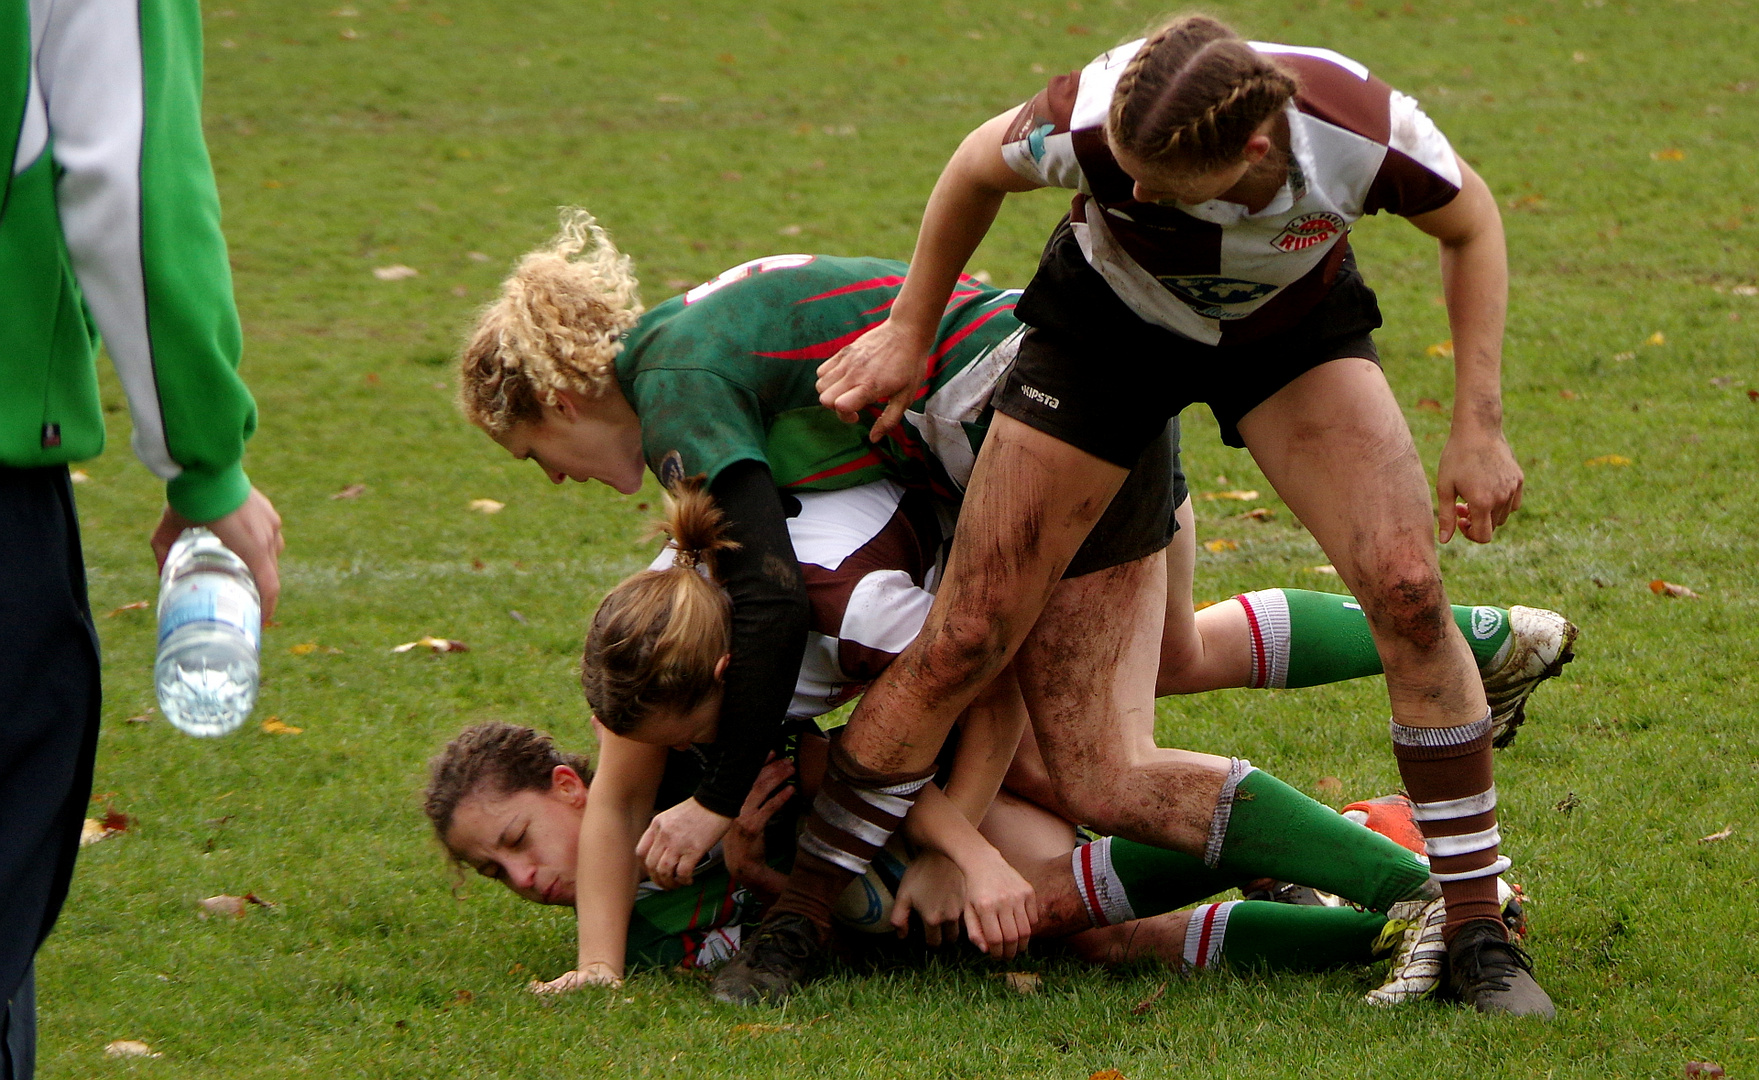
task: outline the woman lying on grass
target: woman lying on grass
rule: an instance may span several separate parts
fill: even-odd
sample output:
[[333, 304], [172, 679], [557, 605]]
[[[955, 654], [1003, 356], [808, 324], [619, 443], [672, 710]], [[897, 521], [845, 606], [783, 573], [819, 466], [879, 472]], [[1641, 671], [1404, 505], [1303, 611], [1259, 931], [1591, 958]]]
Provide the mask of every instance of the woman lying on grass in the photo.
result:
[[[1300, 910], [1278, 905], [1212, 906], [1192, 915], [1168, 910], [1260, 877], [1299, 881], [1379, 910], [1419, 895], [1428, 879], [1422, 864], [1397, 845], [1330, 812], [1239, 760], [1186, 753], [1193, 768], [1221, 772], [1242, 794], [1227, 819], [1206, 823], [1213, 851], [1201, 859], [1113, 838], [1078, 847], [1073, 824], [999, 786], [1005, 773], [1016, 791], [1043, 792], [1043, 769], [1030, 742], [1016, 752], [1026, 722], [1011, 680], [1001, 679], [968, 713], [940, 776], [906, 821], [906, 833], [921, 852], [902, 876], [890, 922], [901, 929], [913, 910], [921, 916], [931, 943], [961, 921], [977, 946], [1007, 956], [1025, 935], [1070, 936], [1077, 953], [1097, 961], [1152, 955], [1202, 966], [1221, 958], [1296, 967], [1366, 959], [1386, 920], [1349, 909]], [[640, 886], [635, 843], [652, 814], [691, 789], [692, 761], [677, 746], [712, 743], [725, 690], [726, 599], [702, 572], [722, 544], [718, 510], [694, 484], [685, 483], [669, 503], [672, 544], [654, 566], [614, 589], [594, 618], [582, 678], [600, 721], [601, 761], [596, 781], [558, 758], [548, 771], [486, 765], [472, 728], [437, 762], [428, 811], [442, 840], [457, 857], [532, 899], [577, 905], [581, 947], [577, 968], [546, 988], [614, 981], [645, 953], [651, 887]], [[797, 719], [818, 715], [851, 697], [907, 644], [926, 613], [936, 539], [915, 498], [893, 483], [881, 483], [841, 492], [803, 495], [789, 525], [813, 598], [814, 626], [791, 709]], [[811, 794], [822, 774], [826, 747], [814, 732], [765, 769], [726, 845], [736, 876], [762, 888], [780, 882], [754, 853], [766, 821], [792, 794], [778, 785], [796, 769]], [[722, 871], [700, 871], [680, 909], [743, 918], [751, 909]], [[557, 823], [572, 825], [577, 851], [556, 844]], [[1024, 908], [1030, 925], [1005, 934], [1002, 923]], [[1379, 996], [1394, 1001], [1413, 992], [1402, 982]], [[863, 807], [844, 807], [851, 828], [858, 828]], [[594, 867], [577, 888], [574, 867]]]
[[[642, 843], [648, 869], [661, 884], [681, 881], [730, 826], [787, 717], [813, 607], [788, 528], [791, 497], [890, 478], [957, 503], [991, 419], [990, 396], [1013, 360], [1021, 328], [1012, 312], [1018, 294], [963, 278], [944, 308], [928, 383], [893, 433], [876, 445], [819, 404], [812, 365], [881, 323], [907, 267], [878, 259], [783, 254], [754, 260], [647, 311], [628, 260], [585, 211], [570, 211], [556, 240], [523, 258], [495, 303], [483, 311], [461, 361], [460, 402], [467, 417], [516, 458], [536, 461], [554, 482], [598, 480], [628, 494], [640, 489], [644, 466], [667, 478], [700, 474], [728, 520], [715, 571], [730, 601], [720, 721], [697, 789], [651, 821]], [[1190, 503], [1178, 468], [1176, 419], [1154, 443], [1067, 572], [1073, 576], [1165, 550], [1168, 569], [1156, 691], [1165, 694], [1241, 686], [1292, 687], [1375, 674], [1382, 669], [1361, 611], [1348, 596], [1290, 590], [1262, 590], [1193, 613], [1195, 549]], [[1454, 612], [1479, 660], [1504, 739], [1521, 723], [1526, 696], [1566, 658], [1575, 629], [1554, 612], [1457, 607]], [[1113, 542], [1120, 536], [1151, 538], [1125, 552]]]

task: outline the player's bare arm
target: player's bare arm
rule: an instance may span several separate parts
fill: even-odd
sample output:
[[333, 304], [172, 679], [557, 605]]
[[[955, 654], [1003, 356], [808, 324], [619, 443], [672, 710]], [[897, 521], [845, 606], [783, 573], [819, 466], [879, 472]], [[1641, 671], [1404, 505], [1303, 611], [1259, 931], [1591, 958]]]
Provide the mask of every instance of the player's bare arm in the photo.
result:
[[1502, 342], [1507, 306], [1507, 270], [1506, 247], [1499, 211], [1484, 181], [1461, 159], [1462, 190], [1447, 206], [1409, 219], [1420, 229], [1438, 240], [1442, 280], [1454, 346], [1455, 398], [1451, 430], [1437, 473], [1437, 515], [1441, 542], [1449, 541], [1456, 529], [1475, 542], [1486, 542], [1520, 504], [1523, 476], [1503, 433], [1500, 379]]
[[985, 122], [966, 137], [942, 173], [928, 201], [909, 272], [886, 321], [826, 361], [819, 369], [817, 386], [823, 406], [834, 409], [845, 422], [856, 422], [860, 409], [883, 399], [889, 404], [874, 426], [870, 437], [876, 442], [896, 426], [922, 380], [947, 298], [973, 252], [985, 236], [1007, 194], [1035, 189], [1038, 185], [1020, 176], [1002, 158], [1004, 137], [1018, 109], [1012, 109]]

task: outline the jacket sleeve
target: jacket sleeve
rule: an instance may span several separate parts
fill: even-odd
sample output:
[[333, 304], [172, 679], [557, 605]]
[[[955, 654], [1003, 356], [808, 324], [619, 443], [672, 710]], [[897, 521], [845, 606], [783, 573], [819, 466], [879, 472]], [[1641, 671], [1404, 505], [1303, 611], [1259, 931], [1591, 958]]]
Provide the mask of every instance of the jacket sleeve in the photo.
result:
[[241, 340], [215, 186], [201, 128], [201, 43], [199, 7], [195, 0], [36, 0], [31, 7], [44, 13], [36, 65], [48, 119], [48, 136], [58, 169], [57, 202], [75, 275], [127, 394], [134, 421], [133, 450], [166, 485], [172, 508], [192, 520], [211, 521], [242, 505], [250, 486], [242, 468], [243, 446], [256, 427], [255, 404], [237, 374]]
[[799, 675], [810, 619], [808, 596], [787, 527], [787, 517], [766, 465], [748, 459], [723, 469], [709, 489], [726, 516], [727, 536], [742, 546], [716, 556], [717, 576], [730, 595], [732, 607], [731, 659], [724, 676], [723, 702], [716, 741], [708, 753], [708, 768], [695, 797], [705, 807], [724, 816], [736, 817], [768, 753], [777, 747], [780, 731]]

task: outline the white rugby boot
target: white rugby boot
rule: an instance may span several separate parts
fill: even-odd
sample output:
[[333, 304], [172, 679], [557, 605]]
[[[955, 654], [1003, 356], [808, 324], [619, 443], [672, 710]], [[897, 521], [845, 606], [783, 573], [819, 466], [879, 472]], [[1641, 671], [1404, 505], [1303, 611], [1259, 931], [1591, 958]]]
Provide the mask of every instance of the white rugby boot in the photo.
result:
[[1483, 683], [1493, 722], [1493, 747], [1502, 748], [1511, 744], [1525, 719], [1526, 700], [1542, 682], [1559, 674], [1563, 666], [1574, 659], [1574, 645], [1580, 629], [1558, 612], [1515, 605], [1509, 609], [1510, 634], [1504, 649], [1505, 655], [1493, 670], [1483, 674]]

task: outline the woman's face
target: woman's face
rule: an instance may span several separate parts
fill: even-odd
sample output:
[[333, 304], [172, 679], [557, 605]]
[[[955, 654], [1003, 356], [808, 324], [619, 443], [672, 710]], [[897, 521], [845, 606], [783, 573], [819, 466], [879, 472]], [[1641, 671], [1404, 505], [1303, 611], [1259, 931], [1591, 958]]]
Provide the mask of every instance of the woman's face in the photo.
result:
[[574, 904], [579, 833], [586, 802], [587, 786], [573, 769], [565, 765], [555, 768], [548, 791], [529, 790], [500, 794], [473, 792], [458, 803], [445, 842], [449, 849], [483, 876], [502, 882], [521, 898], [542, 904], [567, 905]]
[[1197, 173], [1171, 169], [1165, 166], [1144, 161], [1120, 149], [1114, 149], [1114, 156], [1122, 168], [1135, 181], [1131, 197], [1137, 201], [1150, 203], [1175, 202], [1193, 206], [1222, 197], [1242, 181], [1255, 159], [1244, 159], [1212, 171]]
[[642, 485], [644, 470], [639, 422], [625, 404], [620, 410], [602, 401], [590, 401], [562, 390], [555, 405], [545, 405], [541, 421], [519, 423], [503, 435], [490, 436], [518, 460], [534, 460], [553, 482], [598, 480], [625, 494], [637, 493]]
[[[677, 749], [687, 749], [693, 744], [709, 744], [715, 741], [718, 731], [719, 716], [723, 695], [718, 689], [710, 698], [688, 712], [661, 708], [650, 709], [637, 728], [626, 736], [633, 741], [651, 745], [667, 746]], [[724, 657], [716, 672], [723, 670], [726, 662]]]

